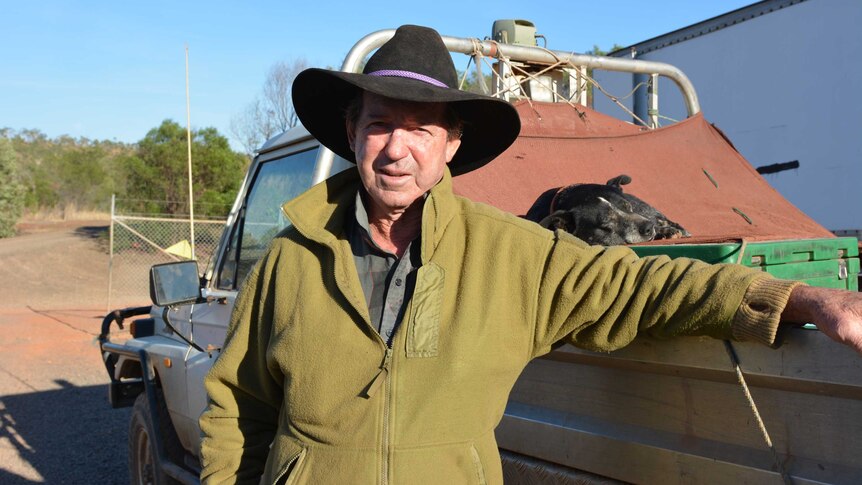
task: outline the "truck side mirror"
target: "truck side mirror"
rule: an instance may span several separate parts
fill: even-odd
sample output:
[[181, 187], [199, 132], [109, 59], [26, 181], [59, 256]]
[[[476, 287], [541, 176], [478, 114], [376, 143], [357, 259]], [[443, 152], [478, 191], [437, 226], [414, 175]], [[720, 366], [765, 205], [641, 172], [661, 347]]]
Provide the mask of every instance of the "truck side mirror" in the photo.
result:
[[158, 306], [168, 306], [186, 303], [192, 303], [200, 300], [200, 283], [196, 261], [181, 261], [156, 265], [152, 266], [150, 272], [150, 296], [153, 303]]

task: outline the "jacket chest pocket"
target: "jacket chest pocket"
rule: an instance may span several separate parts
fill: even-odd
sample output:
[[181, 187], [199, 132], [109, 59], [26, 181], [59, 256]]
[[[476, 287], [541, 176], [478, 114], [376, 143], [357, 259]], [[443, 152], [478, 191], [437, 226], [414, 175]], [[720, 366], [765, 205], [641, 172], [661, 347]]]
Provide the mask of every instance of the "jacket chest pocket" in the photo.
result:
[[436, 357], [438, 353], [438, 347], [441, 309], [444, 289], [445, 273], [443, 269], [435, 263], [428, 263], [417, 269], [416, 284], [412, 300], [406, 347], [406, 353], [408, 358], [425, 357]]

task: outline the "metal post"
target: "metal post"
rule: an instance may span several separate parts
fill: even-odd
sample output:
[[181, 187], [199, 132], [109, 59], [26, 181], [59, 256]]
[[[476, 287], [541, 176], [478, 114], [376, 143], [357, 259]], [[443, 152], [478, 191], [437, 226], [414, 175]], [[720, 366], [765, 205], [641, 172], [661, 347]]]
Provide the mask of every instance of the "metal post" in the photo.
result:
[[191, 148], [190, 117], [189, 82], [188, 55], [188, 45], [185, 45], [185, 52], [186, 74], [187, 121], [187, 128], [188, 172], [189, 206], [191, 259], [195, 260], [195, 245], [194, 222], [193, 197], [192, 161]]
[[115, 194], [112, 194], [111, 199], [111, 208], [110, 212], [111, 216], [109, 228], [109, 253], [108, 276], [107, 294], [106, 303], [106, 314], [111, 311], [112, 278], [113, 249], [114, 235], [115, 204]]
[[649, 120], [652, 128], [655, 129], [659, 127], [658, 112], [658, 85], [659, 75], [654, 73], [650, 75], [650, 81], [648, 87], [648, 110]]
[[578, 103], [584, 106], [587, 106], [588, 100], [588, 91], [587, 70], [587, 66], [581, 66], [577, 67], [578, 74], [577, 81]]
[[643, 120], [642, 123], [648, 123], [648, 109], [649, 97], [645, 90], [641, 90], [641, 86], [649, 84], [650, 74], [634, 73], [632, 76], [632, 88], [633, 92], [631, 97], [632, 101], [632, 111], [637, 118], [632, 118], [632, 123], [639, 124], [638, 119]]
[[495, 79], [495, 92], [502, 95], [502, 99], [509, 101], [511, 95], [516, 95], [520, 94], [520, 86], [508, 63], [502, 60], [496, 63], [495, 65], [498, 71], [498, 74]]

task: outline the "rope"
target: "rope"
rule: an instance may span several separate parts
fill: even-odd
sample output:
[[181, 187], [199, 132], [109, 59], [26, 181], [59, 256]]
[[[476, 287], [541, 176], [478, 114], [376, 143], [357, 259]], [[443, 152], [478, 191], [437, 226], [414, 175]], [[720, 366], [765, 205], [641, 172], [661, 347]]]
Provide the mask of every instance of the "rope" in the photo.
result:
[[464, 70], [464, 72], [459, 83], [458, 89], [463, 91], [464, 84], [466, 81], [467, 76], [469, 72], [469, 68], [472, 60], [473, 60], [473, 56], [469, 56], [468, 59], [467, 65]]
[[[644, 126], [650, 126], [647, 123], [626, 107], [622, 103], [618, 102], [620, 98], [614, 96], [607, 92], [593, 77], [586, 74], [587, 73], [582, 73], [582, 75], [585, 79], [587, 81], [605, 95], [630, 116]], [[554, 57], [557, 61], [557, 65], [564, 63], [574, 68], [579, 67], [570, 61], [562, 61], [551, 51], [547, 49], [543, 49], [548, 53]], [[633, 92], [637, 90], [640, 86], [640, 84], [630, 93], [621, 99], [625, 99], [632, 95]], [[570, 105], [574, 106], [571, 102]]]
[[619, 102], [618, 98], [612, 95], [603, 88], [598, 82], [594, 80], [591, 76], [585, 75], [585, 78], [596, 88], [610, 99], [622, 109], [630, 116], [644, 126], [649, 126], [649, 124], [647, 123], [626, 107], [621, 103]]
[[636, 85], [628, 94], [622, 97], [618, 98], [619, 99], [626, 99], [630, 97], [639, 89], [644, 86], [648, 86], [649, 83], [643, 82], [641, 82]]
[[[537, 77], [562, 65], [567, 64], [572, 65], [564, 61], [559, 61], [546, 67], [540, 71], [533, 73], [528, 72], [516, 65], [513, 65], [509, 59], [501, 55], [497, 59], [506, 64], [513, 74], [520, 74], [534, 81], [564, 101], [577, 112], [580, 117], [584, 117], [585, 113], [578, 109], [577, 106], [568, 99], [560, 95], [550, 86]], [[537, 112], [529, 96], [524, 97], [534, 112]], [[505, 91], [512, 92], [512, 88], [507, 85]], [[495, 95], [502, 94], [499, 90]], [[524, 82], [522, 81], [518, 83], [519, 86]], [[494, 73], [499, 77], [499, 73]]]
[[748, 387], [745, 379], [740, 367], [740, 362], [730, 340], [724, 340], [725, 346], [730, 358], [736, 374], [737, 380], [740, 385], [758, 426], [762, 436], [773, 457], [774, 465], [779, 473], [784, 484], [788, 485], [792, 485], [792, 479], [786, 471], [782, 462], [775, 448]]
[[658, 117], [662, 119], [670, 121], [675, 123], [679, 121], [679, 120], [669, 117], [659, 114], [657, 114]]
[[482, 63], [476, 60], [479, 59], [483, 59], [484, 55], [482, 51], [482, 44], [480, 40], [472, 37], [471, 42], [473, 46], [473, 53], [472, 57], [474, 61], [477, 82], [483, 94], [489, 94], [489, 88], [487, 85], [482, 69]]
[[[571, 101], [571, 99], [562, 97], [550, 87], [543, 83], [537, 76], [554, 69], [558, 66], [567, 65], [570, 67], [577, 69], [575, 65], [569, 61], [560, 60], [558, 56], [552, 51], [544, 47], [540, 48], [549, 54], [557, 61], [553, 64], [535, 74], [528, 73], [522, 70], [525, 75], [535, 80], [541, 85], [553, 93], [561, 99], [565, 100], [567, 104], [575, 110], [579, 117], [583, 119], [585, 117], [586, 113], [578, 109], [577, 105]], [[576, 89], [580, 89], [579, 85]]]
[[[560, 95], [538, 76], [564, 65], [575, 69], [579, 67], [569, 60], [562, 60], [552, 51], [546, 48], [538, 47], [554, 57], [556, 62], [536, 73], [531, 73], [516, 65], [512, 64], [511, 60], [503, 54], [502, 46], [498, 44], [497, 53], [495, 59], [499, 62], [505, 64], [513, 74], [518, 74], [534, 81], [564, 101], [577, 111], [579, 116], [583, 118], [584, 114], [571, 99]], [[582, 80], [584, 90], [588, 83], [603, 94], [640, 125], [652, 129], [656, 128], [645, 121], [624, 105], [621, 101], [629, 98], [642, 87], [648, 84], [647, 82], [638, 83], [629, 93], [621, 97], [614, 96], [603, 87], [591, 76], [581, 71], [579, 75]], [[495, 79], [501, 79], [500, 73], [494, 70], [487, 57], [483, 55], [480, 41], [476, 39], [470, 39], [473, 43], [473, 51], [470, 56], [459, 86], [463, 87], [471, 62], [475, 62], [478, 70], [480, 65], [479, 58], [488, 65]], [[498, 82], [500, 88], [489, 94], [495, 97], [502, 97], [506, 93], [516, 95], [515, 86], [510, 86], [503, 82]], [[678, 120], [656, 113], [652, 113], [661, 119], [676, 123]], [[524, 97], [535, 112], [532, 101], [528, 96]], [[583, 88], [579, 82], [573, 96]], [[521, 87], [522, 81], [516, 86]]]
[[[724, 340], [725, 348], [731, 361], [733, 367], [739, 384], [755, 419], [758, 428], [764, 441], [771, 452], [775, 468], [779, 473], [784, 484], [788, 485], [792, 485], [792, 480], [785, 467], [776, 450], [748, 386], [740, 366], [740, 361], [731, 341]], [[748, 240], [743, 237], [737, 258], [736, 264], [742, 264], [745, 252], [747, 248]]]

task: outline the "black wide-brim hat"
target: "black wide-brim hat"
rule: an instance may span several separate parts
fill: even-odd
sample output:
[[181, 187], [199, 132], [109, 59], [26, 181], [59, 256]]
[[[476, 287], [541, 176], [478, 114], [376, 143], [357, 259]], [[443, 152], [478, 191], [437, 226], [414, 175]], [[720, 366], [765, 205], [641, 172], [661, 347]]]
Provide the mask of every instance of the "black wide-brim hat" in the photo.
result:
[[431, 28], [407, 25], [397, 29], [393, 37], [383, 45], [370, 57], [361, 74], [313, 68], [301, 72], [294, 80], [292, 90], [293, 105], [298, 118], [310, 133], [325, 146], [344, 159], [356, 163], [354, 154], [349, 145], [345, 123], [345, 108], [362, 90], [403, 101], [449, 103], [462, 119], [463, 125], [460, 147], [449, 164], [452, 175], [463, 174], [483, 166], [508, 148], [515, 140], [520, 130], [520, 119], [514, 107], [504, 100], [459, 90], [457, 74], [452, 59], [439, 34]]

